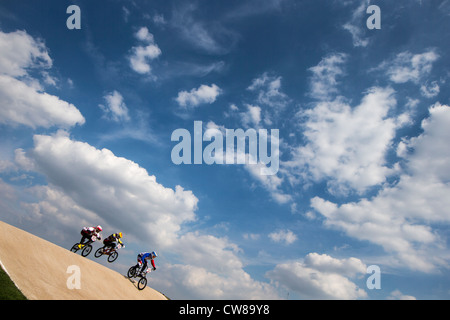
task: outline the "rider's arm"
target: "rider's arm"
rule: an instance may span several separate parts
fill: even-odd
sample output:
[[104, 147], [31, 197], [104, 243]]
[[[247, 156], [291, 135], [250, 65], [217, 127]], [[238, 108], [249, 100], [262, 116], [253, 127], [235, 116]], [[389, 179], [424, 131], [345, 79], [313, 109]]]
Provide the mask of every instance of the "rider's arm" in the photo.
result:
[[151, 263], [153, 267], [153, 269], [156, 269], [155, 263], [153, 258], [152, 260], [151, 258]]

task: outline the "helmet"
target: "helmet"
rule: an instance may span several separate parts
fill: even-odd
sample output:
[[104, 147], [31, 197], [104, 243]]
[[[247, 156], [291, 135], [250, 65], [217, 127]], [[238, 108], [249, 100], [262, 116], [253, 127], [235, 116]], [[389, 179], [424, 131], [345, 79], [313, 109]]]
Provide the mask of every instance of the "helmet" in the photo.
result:
[[122, 232], [120, 232], [116, 234], [118, 238], [122, 238]]
[[152, 253], [151, 251], [152, 258], [156, 258], [157, 256], [157, 254], [154, 250]]
[[99, 232], [103, 231], [102, 230], [102, 228], [99, 224], [95, 229]]

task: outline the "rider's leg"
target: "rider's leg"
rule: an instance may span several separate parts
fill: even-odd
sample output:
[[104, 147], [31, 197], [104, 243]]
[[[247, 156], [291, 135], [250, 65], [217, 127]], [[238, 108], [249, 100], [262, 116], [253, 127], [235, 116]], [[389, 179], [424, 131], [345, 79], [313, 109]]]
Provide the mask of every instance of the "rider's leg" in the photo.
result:
[[89, 237], [84, 235], [83, 233], [82, 236], [82, 237], [79, 243], [78, 247], [80, 248], [85, 244], [85, 240], [87, 242], [90, 240], [86, 240], [90, 238]]
[[146, 270], [147, 266], [147, 260], [144, 259], [142, 267], [140, 271], [142, 273]]
[[105, 248], [105, 249], [109, 251], [113, 250], [116, 246], [116, 243], [114, 242], [104, 242]]

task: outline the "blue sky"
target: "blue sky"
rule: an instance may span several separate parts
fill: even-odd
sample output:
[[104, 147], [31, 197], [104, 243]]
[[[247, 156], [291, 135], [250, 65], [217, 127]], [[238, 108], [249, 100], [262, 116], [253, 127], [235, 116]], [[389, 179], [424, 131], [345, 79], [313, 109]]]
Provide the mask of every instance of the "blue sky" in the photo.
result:
[[[0, 5], [0, 219], [68, 248], [77, 240], [82, 226], [102, 224], [105, 235], [122, 230], [126, 246], [112, 268], [124, 273], [140, 251], [156, 250], [159, 254], [157, 273], [152, 274], [152, 286], [173, 299], [231, 299], [448, 299], [450, 294], [448, 262], [450, 153], [448, 147], [450, 117], [448, 85], [450, 78], [448, 53], [450, 1], [301, 1], [279, 0], [249, 1], [114, 1], [7, 1]], [[260, 175], [260, 165], [240, 164], [173, 164], [170, 154], [177, 142], [171, 141], [172, 132], [180, 127], [193, 133], [195, 121], [202, 121], [204, 131], [211, 129], [224, 133], [226, 129], [279, 129], [279, 169], [275, 175]], [[368, 266], [377, 264], [381, 271], [381, 289], [370, 290], [366, 285]], [[81, 29], [67, 29], [67, 6], [76, 4], [81, 10]], [[381, 29], [367, 29], [368, 6], [377, 5], [381, 11]]]

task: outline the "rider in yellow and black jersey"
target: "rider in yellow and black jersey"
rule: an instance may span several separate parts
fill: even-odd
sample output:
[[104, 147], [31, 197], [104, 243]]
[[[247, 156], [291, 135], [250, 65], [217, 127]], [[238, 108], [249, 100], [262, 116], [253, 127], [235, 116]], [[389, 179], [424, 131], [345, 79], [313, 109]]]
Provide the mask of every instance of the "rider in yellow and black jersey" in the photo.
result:
[[122, 232], [118, 232], [118, 233], [111, 234], [111, 235], [104, 239], [103, 244], [107, 247], [111, 247], [109, 248], [114, 249], [117, 245], [118, 244], [122, 244], [120, 245], [124, 246], [123, 242], [121, 240], [122, 236]]

